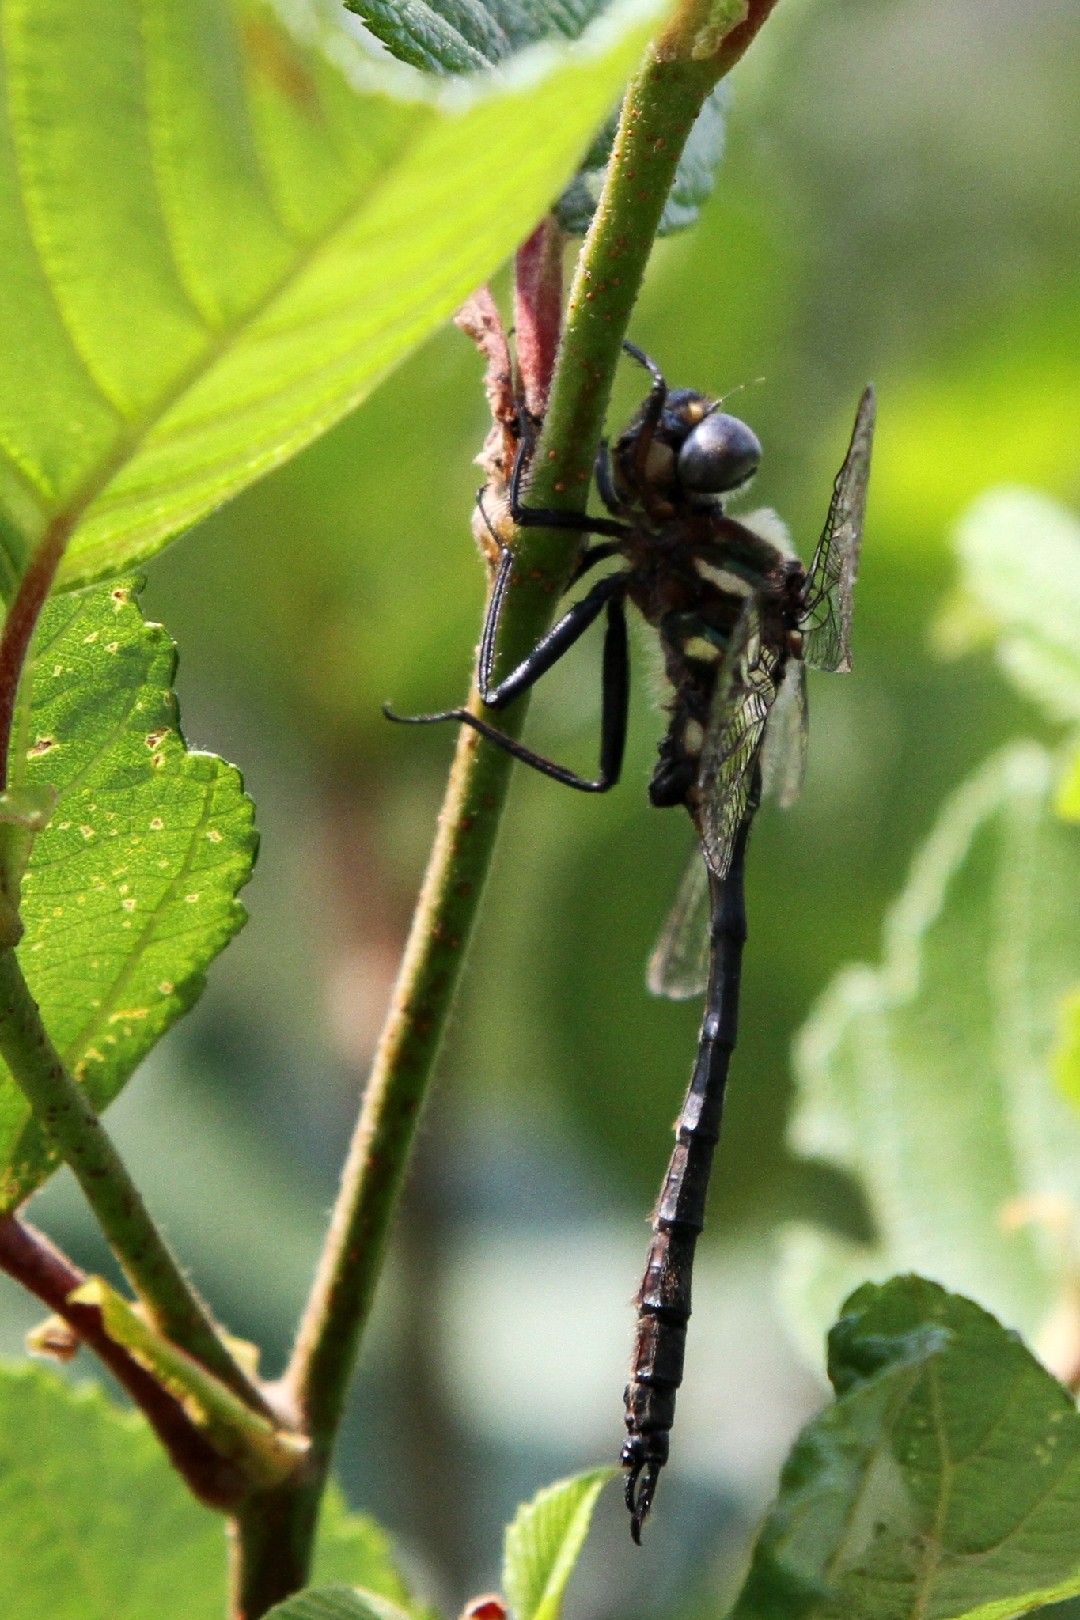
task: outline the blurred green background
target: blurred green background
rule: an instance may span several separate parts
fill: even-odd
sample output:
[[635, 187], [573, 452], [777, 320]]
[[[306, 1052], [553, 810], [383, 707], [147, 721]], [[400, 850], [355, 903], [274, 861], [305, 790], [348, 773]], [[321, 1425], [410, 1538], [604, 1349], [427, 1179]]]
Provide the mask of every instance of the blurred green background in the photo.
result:
[[[719, 392], [753, 382], [732, 407], [753, 423], [767, 451], [753, 499], [783, 512], [805, 557], [817, 536], [863, 382], [878, 386], [879, 427], [850, 679], [814, 678], [808, 787], [795, 811], [762, 813], [753, 841], [741, 1039], [705, 1239], [674, 1451], [642, 1553], [631, 1548], [615, 1491], [607, 1494], [571, 1600], [576, 1615], [717, 1607], [794, 1430], [822, 1398], [817, 1376], [790, 1349], [769, 1292], [774, 1234], [795, 1216], [859, 1231], [860, 1199], [838, 1175], [795, 1162], [784, 1149], [791, 1037], [840, 964], [877, 955], [881, 919], [942, 799], [999, 741], [1040, 726], [981, 658], [941, 663], [930, 636], [952, 578], [949, 531], [971, 497], [993, 483], [1026, 482], [1076, 505], [1080, 492], [1080, 80], [1080, 11], [1074, 1], [884, 0], [784, 0], [733, 80], [727, 154], [699, 229], [660, 245], [630, 333], [678, 384]], [[383, 699], [408, 712], [456, 703], [466, 690], [484, 581], [468, 526], [485, 418], [478, 357], [460, 333], [443, 331], [338, 430], [175, 544], [151, 569], [145, 604], [181, 644], [180, 694], [187, 737], [242, 765], [263, 833], [247, 928], [215, 967], [202, 1005], [162, 1047], [110, 1116], [153, 1206], [225, 1321], [280, 1362], [307, 1282], [433, 829], [453, 740], [447, 731], [403, 732], [381, 719]], [[385, 1519], [430, 1595], [449, 1606], [496, 1579], [500, 1528], [522, 1496], [570, 1469], [617, 1456], [622, 1389], [650, 1209], [694, 1051], [700, 1009], [650, 1001], [642, 969], [691, 843], [683, 817], [648, 810], [645, 789], [660, 727], [654, 657], [643, 636], [635, 646], [636, 693], [625, 783], [605, 800], [587, 800], [521, 770], [359, 1378], [341, 1465], [349, 1500]], [[534, 746], [591, 769], [598, 723], [598, 647], [581, 647], [538, 691], [528, 725]], [[71, 1190], [58, 1179], [34, 1213], [87, 1266], [104, 1264]], [[613, 409], [613, 428], [637, 400], [641, 376], [627, 366]], [[33, 1316], [11, 1295], [6, 1348]]]

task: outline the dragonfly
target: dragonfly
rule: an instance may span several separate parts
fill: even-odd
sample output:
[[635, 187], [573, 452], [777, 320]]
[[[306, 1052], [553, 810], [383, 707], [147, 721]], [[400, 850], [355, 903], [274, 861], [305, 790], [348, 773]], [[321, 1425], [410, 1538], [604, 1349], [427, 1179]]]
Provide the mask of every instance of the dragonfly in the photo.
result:
[[703, 392], [669, 388], [657, 364], [633, 343], [623, 348], [651, 376], [650, 392], [615, 444], [601, 443], [594, 474], [605, 515], [531, 508], [522, 495], [531, 446], [523, 431], [510, 482], [509, 511], [516, 526], [570, 529], [586, 536], [568, 590], [605, 561], [622, 565], [598, 577], [504, 679], [493, 681], [498, 628], [514, 564], [514, 551], [502, 541], [479, 648], [476, 685], [484, 709], [498, 713], [530, 688], [604, 615], [598, 774], [586, 777], [536, 752], [467, 708], [389, 718], [414, 724], [463, 723], [539, 772], [578, 791], [605, 793], [619, 782], [624, 755], [631, 686], [626, 604], [631, 602], [659, 635], [668, 685], [668, 722], [648, 788], [653, 806], [687, 808], [700, 845], [648, 973], [652, 989], [681, 998], [706, 989], [705, 1008], [693, 1074], [675, 1129], [675, 1145], [654, 1211], [650, 1246], [637, 1302], [637, 1326], [625, 1401], [625, 1494], [634, 1542], [639, 1541], [669, 1451], [691, 1307], [692, 1271], [737, 1032], [741, 961], [747, 933], [743, 873], [751, 824], [764, 795], [791, 804], [802, 782], [807, 736], [806, 668], [843, 672], [851, 668], [851, 607], [861, 544], [875, 415], [874, 391], [865, 389], [810, 567], [798, 560], [777, 515], [766, 511], [739, 520], [726, 510], [757, 473], [763, 449], [752, 430]]

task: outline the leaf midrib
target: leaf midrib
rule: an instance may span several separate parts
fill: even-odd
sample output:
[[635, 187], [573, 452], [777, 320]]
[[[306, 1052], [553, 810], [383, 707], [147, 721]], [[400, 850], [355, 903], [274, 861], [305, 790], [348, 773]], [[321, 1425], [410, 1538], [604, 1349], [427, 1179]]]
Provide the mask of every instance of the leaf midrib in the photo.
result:
[[[426, 137], [435, 121], [454, 116], [416, 101], [417, 123], [386, 165], [367, 178], [363, 189], [330, 221], [329, 226], [302, 248], [288, 270], [267, 288], [240, 320], [213, 336], [201, 356], [179, 374], [142, 413], [134, 417], [116, 439], [112, 450], [58, 508], [46, 507], [50, 529], [59, 521], [70, 522], [74, 538], [76, 526], [92, 503], [102, 495], [126, 465], [135, 459], [157, 426], [181, 400], [205, 378], [294, 287], [375, 200]], [[67, 327], [28, 216], [27, 224], [58, 320], [67, 333]], [[244, 109], [256, 150], [261, 151], [250, 115], [250, 99], [245, 90]], [[5, 449], [5, 459], [25, 483], [25, 476]], [[100, 389], [76, 346], [75, 351], [95, 388]], [[360, 107], [363, 99], [342, 79]], [[35, 486], [34, 491], [39, 503], [43, 493]], [[20, 188], [20, 204], [25, 193]]]

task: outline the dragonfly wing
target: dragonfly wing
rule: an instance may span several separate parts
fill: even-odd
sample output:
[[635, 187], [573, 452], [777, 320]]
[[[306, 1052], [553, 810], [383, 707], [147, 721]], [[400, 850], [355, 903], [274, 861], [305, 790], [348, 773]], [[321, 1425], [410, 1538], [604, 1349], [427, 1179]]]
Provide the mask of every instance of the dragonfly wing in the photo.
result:
[[708, 867], [720, 881], [727, 876], [738, 831], [747, 813], [751, 784], [769, 714], [777, 692], [778, 653], [762, 639], [759, 605], [754, 597], [748, 599], [731, 641], [702, 748], [697, 781], [699, 796], [698, 827]]
[[700, 850], [696, 847], [682, 877], [674, 904], [648, 964], [647, 983], [652, 994], [675, 1000], [689, 999], [704, 992], [708, 983], [709, 951], [710, 895], [707, 869]]
[[850, 641], [852, 591], [858, 567], [876, 409], [873, 390], [868, 386], [860, 400], [848, 452], [836, 479], [826, 523], [811, 564], [806, 590], [808, 608], [804, 628], [804, 654], [807, 664], [816, 669], [845, 672], [851, 668]]
[[807, 752], [808, 718], [805, 665], [800, 658], [788, 661], [769, 717], [762, 749], [762, 796], [773, 798], [782, 808], [789, 808], [798, 798], [804, 780]]

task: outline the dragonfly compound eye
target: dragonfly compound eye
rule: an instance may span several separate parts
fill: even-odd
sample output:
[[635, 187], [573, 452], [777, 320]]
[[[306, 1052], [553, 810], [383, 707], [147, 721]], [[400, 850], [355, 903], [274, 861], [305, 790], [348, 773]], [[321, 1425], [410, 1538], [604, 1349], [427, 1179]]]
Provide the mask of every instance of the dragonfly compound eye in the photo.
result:
[[722, 494], [736, 489], [750, 479], [757, 470], [762, 454], [761, 444], [749, 427], [737, 418], [714, 410], [704, 417], [690, 432], [681, 446], [678, 458], [678, 476], [682, 487], [690, 492], [704, 494]]

